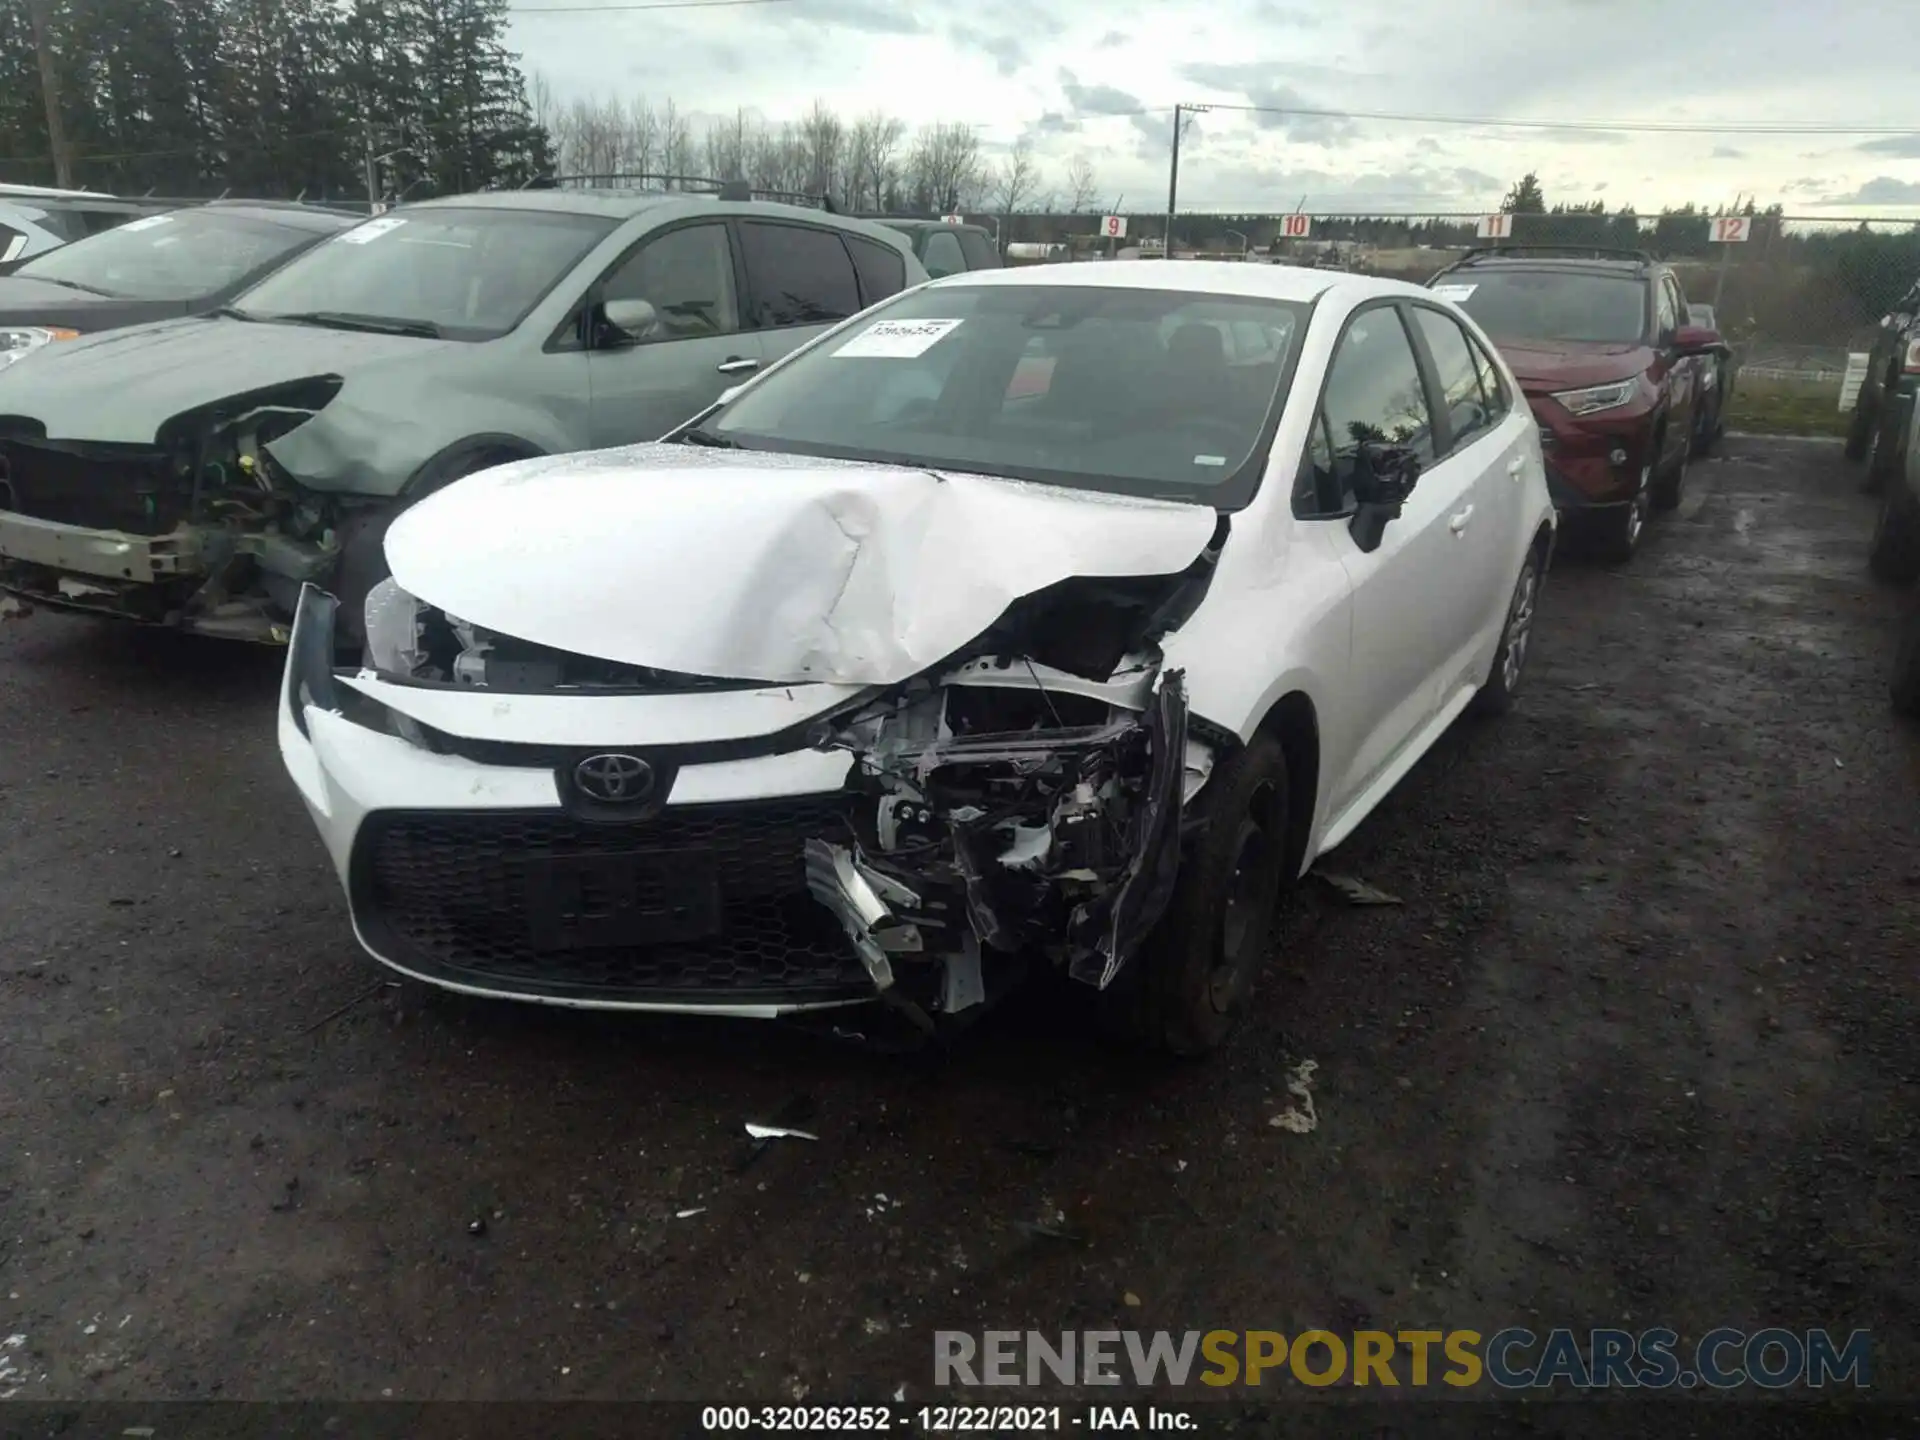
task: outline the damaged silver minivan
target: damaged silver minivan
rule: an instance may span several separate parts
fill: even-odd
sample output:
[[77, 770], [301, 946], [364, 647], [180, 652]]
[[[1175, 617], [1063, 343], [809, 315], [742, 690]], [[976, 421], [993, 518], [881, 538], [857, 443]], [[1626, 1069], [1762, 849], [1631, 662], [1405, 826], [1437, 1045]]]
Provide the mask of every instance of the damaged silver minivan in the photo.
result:
[[1487, 338], [1443, 298], [1400, 283], [1288, 268], [1101, 264], [968, 274], [924, 285], [833, 330], [658, 443], [506, 466], [458, 482], [404, 513], [386, 538], [391, 575], [365, 599], [365, 663], [334, 665], [338, 602], [311, 585], [301, 596], [285, 677], [279, 736], [287, 765], [324, 837], [364, 948], [393, 969], [456, 991], [564, 1005], [768, 1016], [881, 1002], [936, 1033], [1044, 967], [1083, 982], [1127, 1033], [1188, 1054], [1219, 1043], [1260, 965], [1280, 890], [1364, 817], [1469, 702], [1502, 710], [1519, 687], [1554, 529], [1535, 428]]

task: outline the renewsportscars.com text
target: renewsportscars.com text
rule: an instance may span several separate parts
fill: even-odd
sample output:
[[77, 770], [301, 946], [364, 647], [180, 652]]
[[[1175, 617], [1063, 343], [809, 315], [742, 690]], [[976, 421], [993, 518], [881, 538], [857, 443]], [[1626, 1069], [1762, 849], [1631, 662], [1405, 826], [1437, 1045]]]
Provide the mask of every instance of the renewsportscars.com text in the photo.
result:
[[1277, 1384], [1524, 1389], [1552, 1388], [1603, 1389], [1869, 1387], [1871, 1338], [1866, 1330], [1849, 1331], [1719, 1328], [1688, 1342], [1670, 1328], [1535, 1331], [1514, 1326], [1485, 1335], [1473, 1330], [1307, 1331], [1292, 1336], [1264, 1330], [1158, 1331], [935, 1331], [934, 1382], [938, 1387], [1101, 1386], [1257, 1386]]

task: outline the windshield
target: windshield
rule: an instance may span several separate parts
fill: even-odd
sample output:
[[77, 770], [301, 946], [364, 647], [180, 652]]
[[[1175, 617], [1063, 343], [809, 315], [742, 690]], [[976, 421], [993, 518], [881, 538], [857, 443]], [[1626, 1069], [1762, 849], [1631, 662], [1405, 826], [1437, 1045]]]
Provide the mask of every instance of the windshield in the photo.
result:
[[20, 277], [77, 286], [112, 296], [148, 300], [189, 300], [216, 293], [283, 257], [314, 237], [311, 230], [278, 224], [267, 219], [212, 210], [196, 209], [143, 217], [81, 239], [32, 260], [15, 272]]
[[1211, 505], [1246, 487], [1238, 481], [1258, 451], [1288, 358], [1307, 317], [1307, 306], [1257, 298], [1091, 285], [960, 285], [921, 290], [883, 306], [757, 384], [707, 422], [705, 436], [751, 448], [977, 472]]
[[1530, 339], [1627, 345], [1641, 344], [1647, 328], [1645, 282], [1632, 276], [1541, 270], [1477, 270], [1449, 275], [1434, 285], [1435, 292], [1456, 300], [1492, 337], [1522, 340]]
[[373, 219], [313, 249], [243, 294], [235, 303], [250, 318], [267, 319], [323, 315], [415, 326], [457, 340], [487, 340], [511, 332], [542, 297], [617, 223], [609, 217], [506, 209], [433, 207]]

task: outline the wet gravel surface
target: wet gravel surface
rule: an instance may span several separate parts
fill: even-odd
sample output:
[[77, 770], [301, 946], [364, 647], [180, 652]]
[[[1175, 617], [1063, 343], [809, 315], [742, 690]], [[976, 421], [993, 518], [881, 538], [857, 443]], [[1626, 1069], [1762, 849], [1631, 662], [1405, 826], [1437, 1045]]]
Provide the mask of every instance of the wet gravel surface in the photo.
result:
[[[354, 946], [335, 884], [272, 743], [278, 657], [41, 614], [0, 628], [0, 1325], [0, 1391], [35, 1400], [93, 1397], [757, 1398], [925, 1396], [935, 1328], [1388, 1328], [1784, 1325], [1874, 1329], [1877, 1390], [1920, 1392], [1913, 1319], [1920, 1313], [1920, 735], [1889, 716], [1883, 676], [1900, 599], [1870, 583], [1863, 563], [1872, 510], [1833, 446], [1734, 440], [1624, 572], [1567, 559], [1548, 584], [1527, 695], [1511, 717], [1457, 728], [1328, 864], [1401, 896], [1400, 907], [1352, 908], [1318, 882], [1296, 891], [1246, 1024], [1212, 1060], [1167, 1066], [1110, 1049], [1039, 999], [1006, 1009], [943, 1062], [904, 1061], [769, 1027], [569, 1016], [388, 986]], [[750, 1152], [741, 1123], [803, 1113], [817, 1138]], [[1316, 1126], [1274, 1126], [1305, 1060]]]

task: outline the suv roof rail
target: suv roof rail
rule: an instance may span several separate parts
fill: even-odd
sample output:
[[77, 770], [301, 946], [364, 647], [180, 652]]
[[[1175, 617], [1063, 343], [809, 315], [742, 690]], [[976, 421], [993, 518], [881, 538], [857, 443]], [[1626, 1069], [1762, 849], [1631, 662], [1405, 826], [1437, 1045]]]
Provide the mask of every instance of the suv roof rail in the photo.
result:
[[1526, 257], [1619, 260], [1630, 260], [1643, 264], [1657, 263], [1654, 255], [1644, 249], [1574, 244], [1550, 244], [1498, 244], [1472, 248], [1455, 264], [1469, 264], [1485, 258]]
[[816, 207], [830, 213], [839, 213], [827, 195], [762, 188], [742, 179], [724, 180], [711, 177], [645, 172], [610, 172], [593, 174], [548, 174], [532, 178], [522, 184], [520, 189], [634, 189], [708, 196], [729, 201], [760, 200]]

